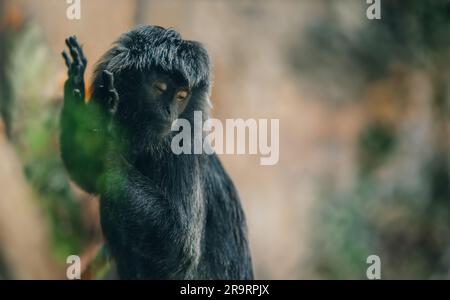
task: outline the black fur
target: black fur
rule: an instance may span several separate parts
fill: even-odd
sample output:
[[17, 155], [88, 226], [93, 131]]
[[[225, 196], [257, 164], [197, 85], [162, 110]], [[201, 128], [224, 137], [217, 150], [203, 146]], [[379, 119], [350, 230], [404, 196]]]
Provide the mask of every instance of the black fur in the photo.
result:
[[[124, 34], [97, 64], [94, 74], [92, 88], [92, 100], [85, 105], [83, 75], [86, 63], [82, 50], [73, 36], [66, 41], [71, 53], [71, 58], [63, 53], [69, 70], [69, 77], [65, 87], [65, 98], [61, 121], [61, 143], [62, 157], [72, 178], [87, 191], [100, 194], [101, 202], [101, 223], [107, 242], [116, 261], [121, 278], [130, 279], [251, 279], [253, 275], [247, 240], [246, 226], [238, 195], [233, 184], [216, 155], [174, 155], [170, 148], [170, 141], [175, 133], [161, 131], [161, 120], [171, 120], [175, 117], [189, 119], [193, 125], [193, 112], [200, 109], [206, 116], [210, 89], [210, 65], [208, 55], [203, 46], [196, 42], [183, 40], [176, 31], [155, 26], [140, 26]], [[153, 102], [155, 98], [148, 95], [148, 83], [163, 77], [170, 78], [175, 87], [187, 86], [191, 94], [186, 107], [178, 114]]]

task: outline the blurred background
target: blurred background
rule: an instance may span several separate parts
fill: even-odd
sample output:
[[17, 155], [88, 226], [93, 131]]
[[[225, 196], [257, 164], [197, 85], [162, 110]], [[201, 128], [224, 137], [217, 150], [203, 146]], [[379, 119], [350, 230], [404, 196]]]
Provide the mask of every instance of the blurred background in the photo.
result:
[[0, 0], [0, 279], [65, 279], [66, 256], [74, 254], [81, 256], [84, 279], [107, 279], [113, 267], [104, 248], [98, 218], [98, 202], [71, 183], [60, 159], [58, 142], [59, 118], [66, 70], [60, 54], [66, 37], [75, 34], [82, 43], [89, 62], [88, 77], [94, 64], [120, 34], [137, 24], [153, 24], [175, 28], [187, 39], [201, 41], [209, 50], [214, 66], [213, 117], [223, 120], [227, 118], [280, 118], [280, 162], [273, 166], [259, 166], [259, 156], [224, 154], [221, 158], [239, 190], [246, 213], [255, 272], [257, 279], [366, 279], [367, 257], [373, 254], [380, 256], [382, 279], [450, 279], [450, 50], [450, 1], [382, 0], [382, 20], [367, 20], [365, 0], [210, 1], [82, 0], [81, 20], [67, 20], [66, 13], [68, 5], [65, 0]]

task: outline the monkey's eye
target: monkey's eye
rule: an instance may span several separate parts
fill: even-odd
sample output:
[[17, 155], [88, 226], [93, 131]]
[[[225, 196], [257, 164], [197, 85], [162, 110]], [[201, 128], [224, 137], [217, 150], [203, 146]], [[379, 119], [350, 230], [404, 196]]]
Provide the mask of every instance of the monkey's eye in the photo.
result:
[[167, 84], [163, 82], [155, 82], [153, 86], [156, 91], [160, 93], [164, 93], [167, 89]]
[[184, 101], [189, 95], [188, 91], [186, 90], [181, 90], [179, 91], [178, 91], [176, 95], [176, 99], [179, 101]]

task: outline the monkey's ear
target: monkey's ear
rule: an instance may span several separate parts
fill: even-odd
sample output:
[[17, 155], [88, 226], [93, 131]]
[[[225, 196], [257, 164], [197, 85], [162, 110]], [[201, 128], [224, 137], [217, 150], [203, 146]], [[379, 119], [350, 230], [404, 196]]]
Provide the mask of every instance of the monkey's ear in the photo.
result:
[[106, 70], [104, 70], [102, 74], [103, 76], [103, 88], [107, 96], [107, 101], [109, 110], [111, 114], [115, 114], [117, 110], [119, 100], [119, 96], [117, 91], [114, 85], [114, 74]]

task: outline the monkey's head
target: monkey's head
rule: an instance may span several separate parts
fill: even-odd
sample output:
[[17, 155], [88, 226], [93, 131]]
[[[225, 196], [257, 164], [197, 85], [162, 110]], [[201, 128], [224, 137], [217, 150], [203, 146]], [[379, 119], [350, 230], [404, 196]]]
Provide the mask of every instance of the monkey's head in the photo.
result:
[[114, 82], [120, 98], [115, 117], [120, 125], [127, 129], [137, 143], [150, 143], [149, 138], [169, 136], [172, 122], [178, 118], [184, 118], [192, 121], [194, 111], [198, 110], [205, 111], [209, 102], [210, 85], [210, 65], [208, 53], [200, 43], [182, 39], [179, 33], [172, 29], [167, 29], [157, 26], [139, 26], [124, 34], [119, 38], [111, 49], [100, 59], [95, 68], [92, 87], [92, 99], [98, 102], [107, 109], [108, 105], [104, 91], [101, 87], [103, 83], [102, 71], [107, 70], [114, 74]]

